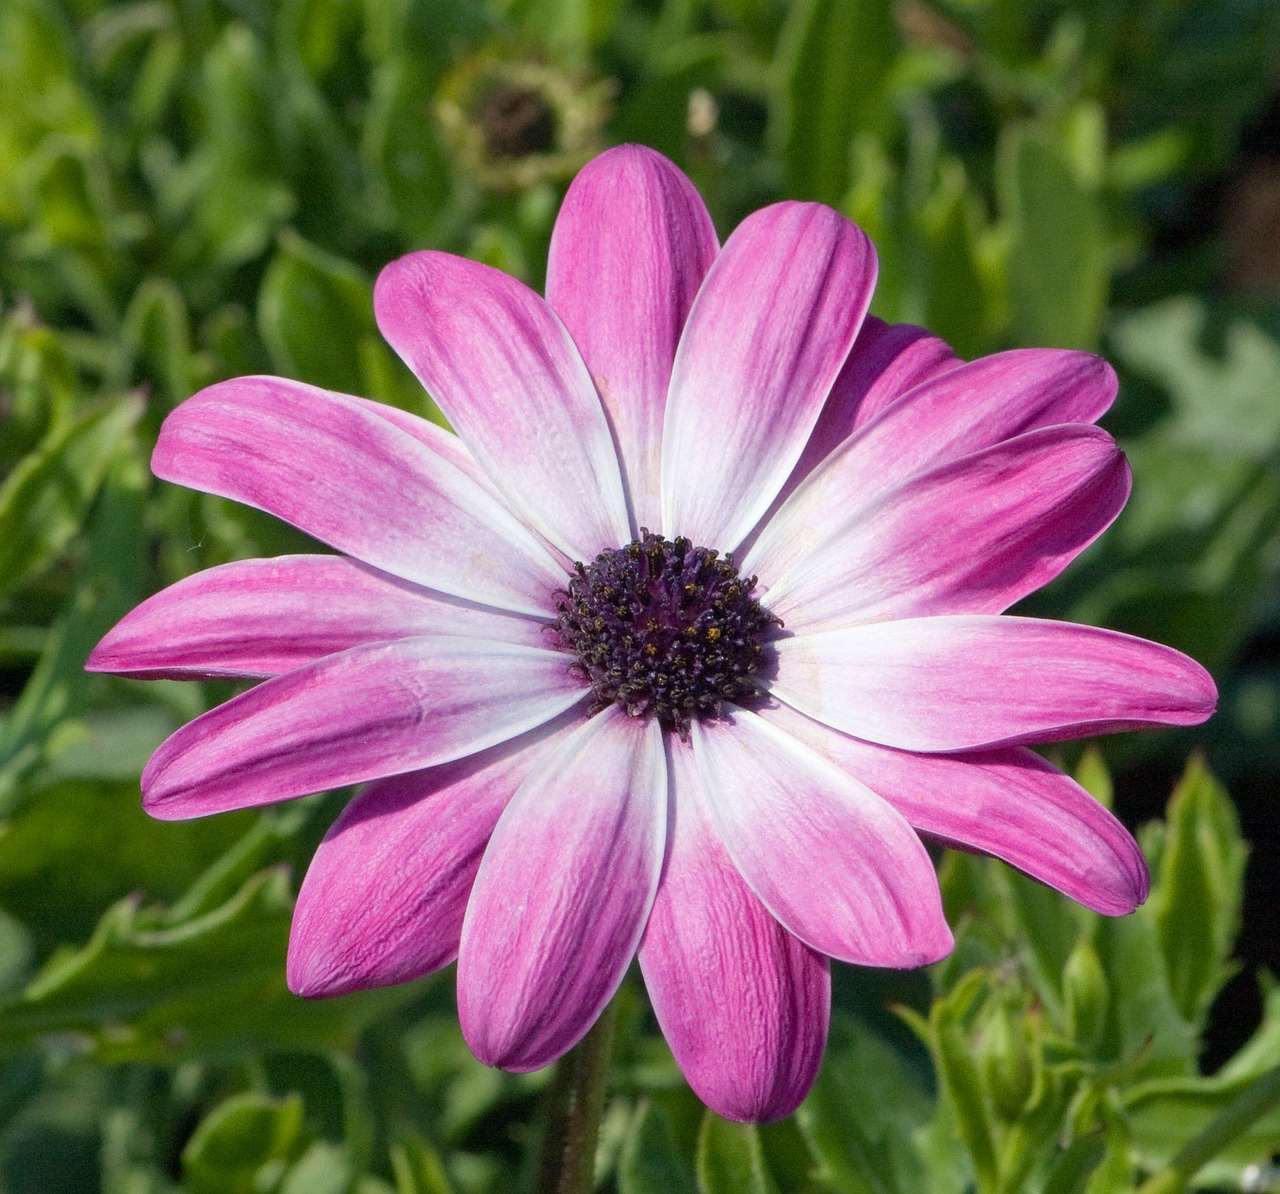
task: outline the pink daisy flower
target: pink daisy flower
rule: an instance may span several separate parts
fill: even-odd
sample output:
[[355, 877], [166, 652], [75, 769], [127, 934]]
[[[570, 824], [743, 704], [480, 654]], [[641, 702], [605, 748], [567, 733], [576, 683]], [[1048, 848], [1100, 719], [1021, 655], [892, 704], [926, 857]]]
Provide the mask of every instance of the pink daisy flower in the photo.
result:
[[1215, 685], [1199, 665], [1167, 647], [1094, 627], [998, 615], [1055, 575], [1111, 523], [1128, 497], [1129, 469], [1109, 435], [1092, 425], [1115, 397], [1112, 369], [1087, 353], [1030, 349], [964, 363], [928, 332], [867, 317], [877, 263], [867, 236], [829, 207], [788, 201], [754, 213], [720, 247], [702, 200], [678, 169], [656, 153], [630, 145], [595, 158], [571, 186], [553, 232], [546, 299], [482, 264], [436, 252], [414, 252], [384, 269], [374, 293], [379, 327], [451, 420], [456, 436], [402, 411], [275, 377], [238, 378], [200, 391], [166, 419], [152, 462], [158, 477], [268, 510], [344, 554], [241, 561], [188, 577], [133, 610], [95, 649], [89, 668], [142, 677], [241, 677], [263, 682], [178, 730], [155, 753], [141, 778], [145, 808], [159, 818], [186, 818], [365, 783], [324, 839], [300, 889], [287, 975], [296, 992], [319, 997], [414, 979], [456, 960], [460, 1024], [480, 1060], [517, 1071], [547, 1066], [586, 1034], [637, 955], [658, 1021], [694, 1091], [725, 1117], [761, 1121], [790, 1114], [809, 1089], [826, 1043], [831, 960], [900, 968], [935, 961], [953, 945], [922, 836], [997, 856], [1102, 914], [1126, 914], [1147, 896], [1148, 878], [1137, 844], [1113, 816], [1025, 745], [1144, 726], [1197, 724], [1213, 711]]

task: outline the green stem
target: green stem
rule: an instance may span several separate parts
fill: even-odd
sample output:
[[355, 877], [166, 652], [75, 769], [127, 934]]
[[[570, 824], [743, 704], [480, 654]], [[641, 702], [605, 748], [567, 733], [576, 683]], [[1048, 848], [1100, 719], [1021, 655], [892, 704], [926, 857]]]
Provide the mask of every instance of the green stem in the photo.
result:
[[606, 1094], [617, 1009], [614, 1001], [605, 1010], [583, 1040], [558, 1063], [550, 1094], [549, 1112], [536, 1190], [538, 1194], [586, 1194], [592, 1189], [598, 1131]]
[[1200, 1169], [1238, 1138], [1261, 1117], [1280, 1104], [1280, 1065], [1255, 1080], [1199, 1133], [1180, 1150], [1165, 1168], [1151, 1176], [1139, 1189], [1138, 1194], [1165, 1194], [1183, 1190]]

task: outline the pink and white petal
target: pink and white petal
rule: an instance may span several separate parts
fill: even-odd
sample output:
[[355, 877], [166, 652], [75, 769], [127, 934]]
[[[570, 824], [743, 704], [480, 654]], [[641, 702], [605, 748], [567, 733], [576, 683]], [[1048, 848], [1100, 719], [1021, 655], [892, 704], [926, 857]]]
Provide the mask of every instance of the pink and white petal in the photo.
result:
[[602, 548], [619, 546], [631, 538], [619, 465], [608, 423], [585, 365], [565, 327], [542, 298], [515, 279], [483, 264], [440, 252], [424, 251], [408, 254], [384, 268], [375, 285], [374, 308], [382, 333], [423, 383], [481, 468], [525, 520], [573, 560], [591, 560]]
[[1125, 915], [1144, 902], [1149, 891], [1149, 875], [1142, 853], [1126, 827], [1072, 779], [1025, 747], [1000, 748], [954, 755], [925, 755], [879, 746], [837, 732], [780, 703], [761, 711], [760, 715], [861, 780], [892, 805], [921, 833], [936, 841], [995, 856], [1103, 915]]
[[463, 925], [458, 968], [458, 1003], [460, 1023], [470, 1048], [483, 1063], [525, 1072], [550, 1064], [582, 1038], [615, 993], [633, 957], [652, 904], [662, 864], [667, 815], [667, 778], [661, 731], [655, 720], [631, 718], [616, 705], [580, 725], [556, 750], [545, 753], [500, 818], [478, 874]]
[[754, 212], [734, 232], [713, 265], [691, 311], [676, 356], [665, 420], [662, 464], [663, 524], [666, 532], [732, 551], [769, 507], [800, 456], [860, 326], [874, 286], [877, 258], [868, 238], [853, 224], [821, 204], [786, 202]]
[[745, 1122], [775, 1121], [792, 1113], [811, 1088], [824, 1051], [830, 1012], [830, 969], [828, 959], [785, 930], [750, 890], [729, 857], [711, 821], [690, 747], [669, 735], [668, 761], [671, 801], [666, 865], [639, 949], [639, 961], [656, 1017], [685, 1077], [700, 1099], [724, 1118]]
[[1012, 350], [947, 369], [896, 399], [846, 440], [802, 482], [763, 529], [742, 562], [743, 571], [758, 573], [766, 587], [814, 547], [814, 536], [835, 522], [853, 518], [880, 496], [917, 474], [1037, 428], [1067, 423], [1093, 423], [1110, 405], [1117, 389], [1114, 371], [1101, 359], [1083, 352], [1042, 349]]
[[581, 717], [571, 711], [556, 721], [486, 751], [448, 764], [372, 782], [353, 798], [320, 843], [300, 889], [290, 937], [287, 971], [289, 988], [301, 996], [326, 997], [408, 981], [442, 968], [456, 958], [464, 913], [481, 858], [501, 812], [534, 765]]
[[354, 648], [268, 680], [183, 726], [158, 747], [141, 776], [146, 811], [161, 819], [180, 819], [269, 803], [460, 759], [544, 724], [582, 699], [587, 692], [569, 672], [563, 652], [457, 637], [426, 636]]
[[793, 634], [805, 635], [859, 622], [950, 613], [998, 613], [1053, 578], [1112, 523], [1128, 498], [1132, 481], [1126, 461], [1106, 432], [1090, 425], [1071, 424], [1035, 430], [913, 478], [880, 498], [853, 520], [833, 525], [824, 542], [769, 588], [768, 607]]
[[953, 941], [944, 917], [934, 868], [918, 836], [902, 816], [867, 787], [751, 711], [735, 708], [718, 722], [694, 722], [692, 740], [699, 774], [710, 803], [712, 818], [729, 855], [749, 886], [783, 926], [817, 951], [847, 962], [886, 967], [913, 967], [936, 961], [951, 949]]
[[97, 645], [85, 665], [88, 671], [126, 674], [138, 678], [266, 677], [276, 675], [362, 644], [430, 634], [458, 635], [537, 647], [548, 645], [547, 623], [448, 598], [341, 556], [300, 555], [232, 562], [189, 576], [147, 599], [123, 618]]
[[426, 419], [402, 409], [368, 399], [356, 397], [356, 401], [364, 408], [416, 439], [470, 478], [503, 504], [507, 503], [457, 435]]
[[660, 454], [664, 412], [676, 348], [693, 300], [719, 246], [714, 228], [699, 194], [680, 170], [665, 157], [640, 145], [625, 145], [600, 154], [581, 170], [567, 191], [551, 238], [546, 285], [547, 301], [564, 322], [593, 377], [616, 441], [632, 515], [632, 531], [660, 526]]
[[873, 316], [866, 317], [827, 400], [802, 455], [783, 491], [789, 494], [803, 478], [853, 432], [877, 416], [890, 403], [919, 384], [964, 363], [945, 342], [924, 329], [910, 324], [888, 324]]
[[366, 564], [445, 593], [516, 612], [545, 616], [551, 592], [564, 584], [564, 571], [520, 521], [459, 469], [356, 399], [279, 378], [253, 377], [220, 383], [205, 389], [175, 409], [164, 422], [151, 464], [158, 477], [263, 509]]
[[1212, 715], [1217, 695], [1212, 678], [1196, 661], [1161, 644], [1099, 628], [1056, 621], [1005, 616], [955, 615], [872, 623], [775, 641], [777, 672], [770, 684], [771, 694], [829, 726], [864, 739], [907, 750], [944, 752], [1015, 743], [1047, 742], [1130, 729], [1198, 724]]

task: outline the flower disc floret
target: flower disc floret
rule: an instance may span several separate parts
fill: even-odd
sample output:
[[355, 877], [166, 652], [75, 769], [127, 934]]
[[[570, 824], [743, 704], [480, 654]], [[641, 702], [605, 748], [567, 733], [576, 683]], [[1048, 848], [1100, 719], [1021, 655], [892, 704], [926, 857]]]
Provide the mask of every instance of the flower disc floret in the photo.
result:
[[693, 544], [682, 536], [673, 540], [642, 530], [642, 537], [621, 548], [602, 551], [591, 564], [576, 563], [568, 588], [556, 595], [556, 631], [563, 645], [577, 654], [577, 667], [593, 689], [592, 713], [617, 702], [634, 716], [656, 716], [663, 727], [686, 736], [691, 719], [719, 714], [724, 702], [740, 703], [759, 692], [757, 677], [764, 661], [766, 633], [779, 622], [752, 596], [757, 577], [741, 578], [731, 556]]

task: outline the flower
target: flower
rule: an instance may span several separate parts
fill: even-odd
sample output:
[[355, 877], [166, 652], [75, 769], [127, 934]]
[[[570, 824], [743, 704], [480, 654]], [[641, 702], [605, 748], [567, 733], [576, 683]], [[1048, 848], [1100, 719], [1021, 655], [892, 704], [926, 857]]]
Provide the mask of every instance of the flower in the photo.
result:
[[692, 184], [660, 154], [629, 145], [596, 157], [571, 184], [552, 237], [546, 301], [505, 274], [440, 252], [414, 252], [385, 268], [374, 292], [379, 327], [445, 412], [457, 436], [398, 410], [274, 377], [239, 378], [202, 390], [167, 417], [152, 462], [158, 477], [260, 507], [344, 553], [234, 562], [185, 579], [134, 609], [96, 648], [88, 667], [143, 677], [250, 677], [262, 682], [175, 732], [142, 773], [144, 807], [158, 818], [186, 818], [364, 782], [323, 841], [299, 891], [287, 975], [294, 991], [317, 997], [408, 980], [457, 960], [459, 1020], [479, 1059], [517, 1071], [548, 1065], [587, 1032], [637, 955], [659, 1023], [695, 1092], [724, 1117], [762, 1121], [790, 1114], [810, 1087], [825, 1045], [832, 959], [905, 968], [941, 958], [953, 945], [922, 836], [997, 856], [1103, 914], [1129, 913], [1149, 890], [1142, 854], [1117, 819], [1025, 745], [1151, 725], [1197, 724], [1213, 710], [1215, 686], [1198, 664], [1164, 646], [1098, 628], [1000, 614], [1056, 574], [1113, 520], [1128, 496], [1130, 472], [1110, 436], [1092, 425], [1114, 399], [1115, 375], [1101, 359], [1077, 351], [1012, 351], [965, 363], [928, 332], [867, 317], [877, 259], [864, 233], [828, 207], [787, 201], [750, 215], [721, 248]]

